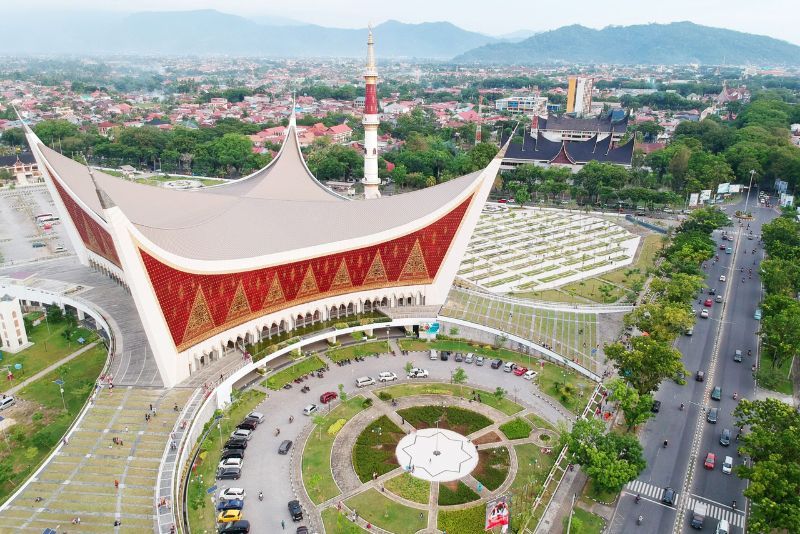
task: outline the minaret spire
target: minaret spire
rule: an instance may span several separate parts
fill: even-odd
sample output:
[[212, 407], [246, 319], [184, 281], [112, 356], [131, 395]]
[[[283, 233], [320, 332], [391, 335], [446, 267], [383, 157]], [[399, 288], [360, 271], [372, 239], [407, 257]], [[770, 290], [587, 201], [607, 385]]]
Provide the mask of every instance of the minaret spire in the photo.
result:
[[377, 71], [375, 62], [374, 43], [371, 25], [370, 24], [367, 43], [367, 62], [364, 74], [365, 84], [365, 103], [362, 123], [364, 127], [364, 146], [365, 150], [364, 159], [364, 177], [363, 181], [365, 198], [370, 199], [380, 198], [379, 186], [381, 182], [378, 176], [377, 133], [379, 122], [377, 92]]

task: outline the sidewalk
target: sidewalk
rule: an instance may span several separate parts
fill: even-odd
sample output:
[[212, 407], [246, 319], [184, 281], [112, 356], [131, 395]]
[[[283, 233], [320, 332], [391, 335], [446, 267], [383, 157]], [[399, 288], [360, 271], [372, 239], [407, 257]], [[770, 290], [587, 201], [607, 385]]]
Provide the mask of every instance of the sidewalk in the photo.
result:
[[61, 366], [94, 347], [100, 342], [98, 340], [87, 345], [45, 368], [25, 380], [17, 385], [4, 392], [5, 395], [12, 395], [23, 388]]

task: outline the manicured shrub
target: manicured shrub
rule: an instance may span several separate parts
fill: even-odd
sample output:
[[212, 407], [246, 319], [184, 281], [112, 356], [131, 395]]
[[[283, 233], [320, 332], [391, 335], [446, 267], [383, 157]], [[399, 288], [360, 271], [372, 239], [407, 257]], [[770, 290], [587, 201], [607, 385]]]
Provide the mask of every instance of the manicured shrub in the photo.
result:
[[386, 416], [381, 416], [367, 426], [357, 438], [353, 451], [352, 461], [354, 469], [362, 482], [366, 482], [372, 479], [373, 473], [381, 475], [395, 469], [398, 465], [395, 454], [396, 445], [404, 435], [402, 430]]
[[525, 420], [521, 418], [516, 418], [498, 427], [509, 440], [527, 438], [531, 434], [532, 429], [529, 423]]
[[439, 488], [438, 505], [456, 505], [474, 501], [480, 498], [472, 489], [461, 481], [457, 481], [456, 489], [451, 489], [452, 483], [441, 483]]
[[339, 419], [330, 426], [327, 431], [328, 435], [335, 436], [341, 429], [345, 425], [347, 421], [346, 419]]

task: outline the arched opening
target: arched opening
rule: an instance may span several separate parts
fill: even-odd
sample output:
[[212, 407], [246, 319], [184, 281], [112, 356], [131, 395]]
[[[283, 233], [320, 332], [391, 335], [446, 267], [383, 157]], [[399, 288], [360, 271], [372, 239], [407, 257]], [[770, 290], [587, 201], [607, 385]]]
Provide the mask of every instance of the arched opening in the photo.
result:
[[338, 319], [339, 315], [337, 307], [334, 306], [330, 308], [329, 313], [329, 318], [332, 319]]
[[384, 297], [381, 301], [380, 306], [385, 307], [389, 306], [389, 301], [387, 297]]
[[364, 306], [364, 311], [367, 312], [371, 312], [373, 308], [372, 303], [371, 301], [365, 301]]
[[355, 313], [355, 308], [353, 303], [352, 302], [347, 305], [346, 312], [347, 315], [350, 315]]

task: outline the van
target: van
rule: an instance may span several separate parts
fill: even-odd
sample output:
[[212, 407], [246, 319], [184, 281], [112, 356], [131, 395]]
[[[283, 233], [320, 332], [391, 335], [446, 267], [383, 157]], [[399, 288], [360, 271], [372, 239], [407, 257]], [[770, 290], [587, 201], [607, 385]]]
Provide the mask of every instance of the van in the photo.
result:
[[722, 468], [722, 472], [725, 474], [732, 474], [733, 460], [731, 456], [726, 456], [723, 463]]
[[361, 377], [356, 380], [356, 387], [361, 388], [375, 384], [375, 380], [372, 377], [366, 376], [362, 377]]
[[15, 404], [15, 397], [11, 396], [4, 395], [0, 401], [0, 411], [5, 410], [3, 409], [9, 408]]
[[438, 354], [436, 350], [432, 349], [430, 350], [429, 359], [432, 360], [438, 360]]
[[696, 529], [702, 529], [706, 514], [707, 514], [707, 505], [701, 502], [697, 502], [694, 507], [691, 514], [691, 519], [690, 526]]
[[730, 528], [729, 529], [729, 524], [727, 520], [722, 519], [718, 522], [717, 527], [715, 531], [715, 534], [729, 534]]
[[503, 371], [509, 373], [513, 371], [516, 366], [513, 362], [506, 362], [504, 366], [503, 367]]

